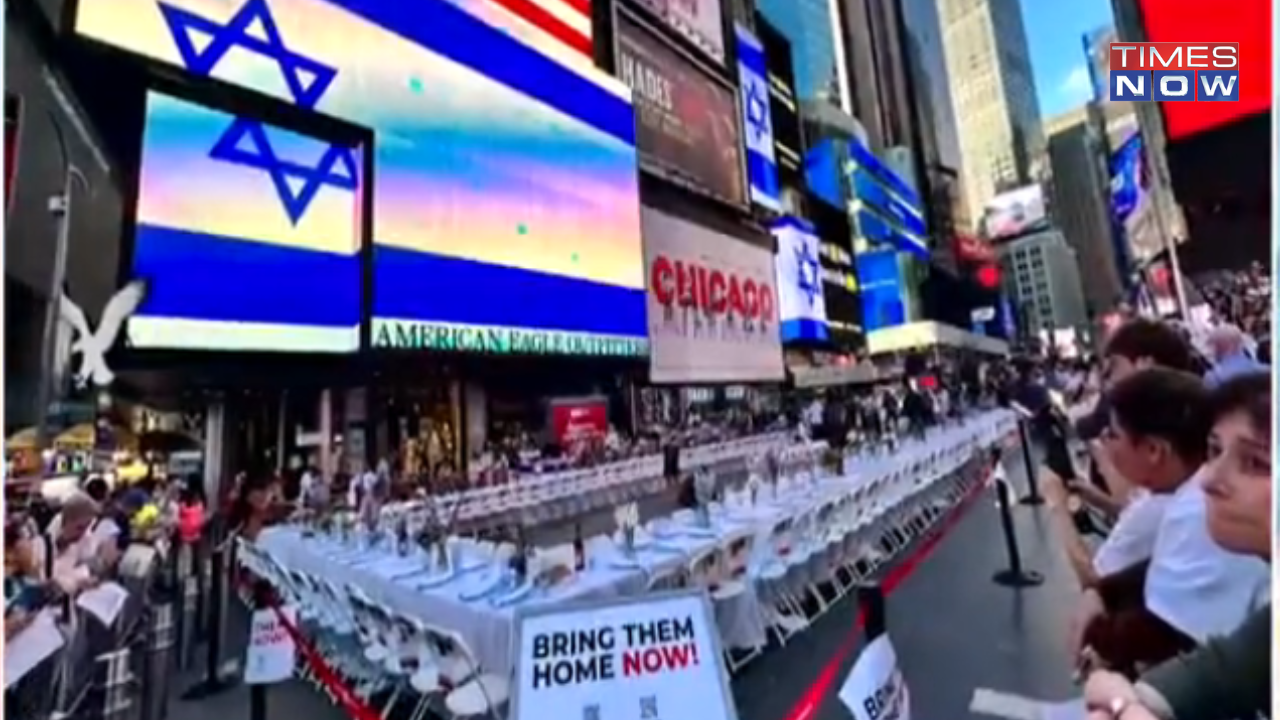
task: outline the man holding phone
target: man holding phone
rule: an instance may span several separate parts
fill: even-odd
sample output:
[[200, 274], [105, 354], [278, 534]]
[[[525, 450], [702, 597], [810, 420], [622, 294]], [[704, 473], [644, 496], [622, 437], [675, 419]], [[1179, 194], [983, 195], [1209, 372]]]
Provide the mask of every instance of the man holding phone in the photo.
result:
[[[1039, 487], [1050, 509], [1059, 538], [1082, 587], [1092, 587], [1100, 578], [1149, 559], [1169, 496], [1137, 489], [1117, 471], [1101, 438], [1112, 418], [1105, 391], [1093, 413], [1081, 419], [1076, 426], [1076, 434], [1090, 443], [1095, 478], [1089, 483], [1078, 482], [1073, 473], [1066, 476], [1053, 467], [1046, 468]], [[1140, 370], [1157, 367], [1188, 372], [1193, 366], [1193, 350], [1172, 327], [1158, 321], [1135, 318], [1115, 330], [1104, 351], [1104, 389], [1109, 389]], [[1072, 511], [1085, 504], [1116, 519], [1104, 542], [1094, 552], [1083, 537]]]

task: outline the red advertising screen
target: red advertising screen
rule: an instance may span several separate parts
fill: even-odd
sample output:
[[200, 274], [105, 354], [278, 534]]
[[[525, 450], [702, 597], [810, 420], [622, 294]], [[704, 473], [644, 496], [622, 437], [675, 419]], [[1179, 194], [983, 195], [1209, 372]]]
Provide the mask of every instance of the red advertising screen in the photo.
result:
[[586, 398], [564, 398], [553, 400], [550, 407], [552, 439], [563, 448], [579, 441], [594, 438], [603, 438], [608, 432], [608, 403], [605, 397], [588, 397]]
[[1238, 42], [1240, 47], [1239, 100], [1232, 102], [1161, 102], [1169, 139], [1173, 141], [1186, 138], [1270, 108], [1272, 83], [1271, 72], [1271, 0], [1231, 0], [1227, 2], [1206, 2], [1202, 0], [1138, 0], [1148, 42], [1212, 42], [1217, 43]]

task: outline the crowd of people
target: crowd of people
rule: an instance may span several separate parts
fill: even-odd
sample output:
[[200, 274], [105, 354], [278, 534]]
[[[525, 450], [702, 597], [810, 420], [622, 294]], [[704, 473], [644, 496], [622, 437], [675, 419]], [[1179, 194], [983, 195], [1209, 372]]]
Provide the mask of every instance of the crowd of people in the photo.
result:
[[112, 489], [101, 476], [87, 477], [81, 488], [62, 498], [55, 509], [36, 497], [25, 504], [12, 503], [6, 508], [4, 557], [5, 565], [5, 638], [25, 628], [40, 610], [73, 602], [77, 595], [115, 576], [120, 560], [134, 543], [151, 544], [161, 536], [168, 543], [197, 544], [206, 524], [206, 504], [197, 482], [176, 481], [162, 487], [150, 481]]
[[[1201, 358], [1177, 325], [1152, 319], [1133, 319], [1118, 327], [1108, 339], [1099, 362], [1070, 373], [1083, 389], [1074, 414], [1052, 404], [1037, 408], [1041, 435], [1048, 449], [1040, 481], [1058, 537], [1081, 586], [1070, 634], [1070, 652], [1077, 658], [1086, 701], [1095, 720], [1214, 720], [1260, 716], [1270, 711], [1270, 571], [1272, 494], [1271, 383], [1269, 368], [1243, 352], [1240, 329], [1227, 324], [1211, 334], [1212, 358]], [[1083, 459], [1068, 446], [1084, 446]]]
[[[1271, 278], [1267, 269], [1258, 262], [1241, 271], [1213, 273], [1199, 279], [1197, 285], [1212, 311], [1222, 322], [1236, 326], [1255, 344], [1259, 353], [1268, 353], [1271, 336], [1272, 296]], [[1265, 362], [1268, 358], [1258, 358]]]

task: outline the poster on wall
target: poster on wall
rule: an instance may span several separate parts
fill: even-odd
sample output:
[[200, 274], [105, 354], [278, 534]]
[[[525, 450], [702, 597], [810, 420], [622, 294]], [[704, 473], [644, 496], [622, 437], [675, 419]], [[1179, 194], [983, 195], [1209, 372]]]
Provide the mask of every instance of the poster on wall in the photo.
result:
[[722, 26], [720, 0], [634, 0], [637, 4], [643, 6], [664, 21], [670, 28], [718, 62], [723, 63], [726, 58]]
[[642, 214], [649, 285], [648, 314], [651, 349], [650, 379], [656, 383], [701, 383], [779, 381], [785, 374], [779, 328], [773, 257], [770, 251], [646, 207]]
[[820, 257], [820, 242], [812, 226], [799, 218], [785, 217], [776, 222], [772, 229], [777, 245], [776, 265], [781, 338], [784, 343], [799, 341], [826, 341], [829, 336]]
[[735, 205], [746, 205], [747, 196], [743, 174], [742, 140], [738, 118], [738, 103], [732, 91], [699, 70], [664, 41], [622, 13], [616, 17], [618, 76], [634, 90], [637, 142], [645, 168], [699, 191]]
[[[320, 0], [80, 0], [74, 26], [79, 35], [370, 129], [373, 137], [371, 183], [374, 227], [371, 341], [378, 349], [643, 356], [647, 347], [634, 114], [627, 86], [583, 62], [569, 62], [545, 43], [546, 32], [517, 32], [468, 0], [370, 3], [335, 3]], [[346, 178], [344, 164], [326, 170], [297, 158], [276, 164], [260, 158], [242, 164], [291, 187], [320, 185], [305, 214], [309, 219]], [[325, 224], [327, 242], [339, 243], [357, 220], [335, 219]], [[315, 312], [296, 297], [274, 312]], [[244, 223], [266, 216], [269, 206], [252, 214], [220, 211]], [[229, 292], [237, 292], [232, 274], [220, 280]], [[276, 272], [276, 277], [303, 277], [306, 272]], [[258, 203], [268, 203], [276, 194], [261, 192]], [[316, 307], [334, 302], [328, 295]]]

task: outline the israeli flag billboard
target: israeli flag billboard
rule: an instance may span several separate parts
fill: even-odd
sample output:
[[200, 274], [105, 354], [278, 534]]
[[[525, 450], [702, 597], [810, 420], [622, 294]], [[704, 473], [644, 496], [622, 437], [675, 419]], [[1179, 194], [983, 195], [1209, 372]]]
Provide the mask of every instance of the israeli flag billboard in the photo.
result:
[[766, 57], [761, 41], [743, 27], [736, 26], [741, 97], [744, 127], [747, 173], [751, 200], [762, 207], [778, 213], [781, 209], [778, 175], [775, 157]]

